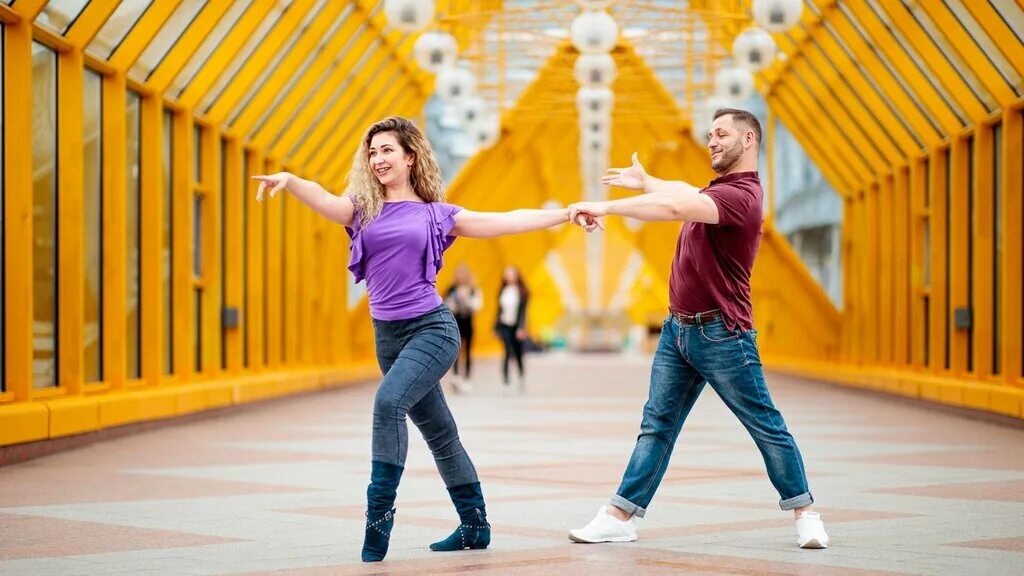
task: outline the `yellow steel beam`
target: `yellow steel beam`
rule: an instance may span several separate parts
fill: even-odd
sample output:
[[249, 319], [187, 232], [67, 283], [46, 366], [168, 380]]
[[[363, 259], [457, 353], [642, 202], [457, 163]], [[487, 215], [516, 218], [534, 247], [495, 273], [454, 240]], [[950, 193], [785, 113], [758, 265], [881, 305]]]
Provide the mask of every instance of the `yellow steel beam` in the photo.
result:
[[1024, 76], [1024, 46], [1016, 33], [1009, 26], [1000, 14], [995, 10], [990, 2], [972, 2], [968, 0], [962, 4], [972, 15], [995, 45], [1003, 54], [1019, 75]]
[[828, 88], [832, 96], [831, 106], [846, 112], [848, 120], [844, 125], [863, 132], [872, 145], [892, 163], [906, 152], [900, 150], [890, 134], [880, 125], [877, 119], [865, 106], [860, 97], [851, 97], [852, 89], [844, 77], [822, 53], [819, 46], [812, 44], [805, 47], [794, 59], [792, 66], [794, 73], [808, 67], [821, 82], [814, 82], [813, 77], [809, 84]]
[[[907, 155], [920, 151], [920, 146], [901, 121], [889, 107], [866, 77], [832, 36], [824, 29], [823, 25], [819, 24], [809, 34], [798, 40], [793, 49], [801, 53], [806, 52], [809, 46], [817, 46], [824, 55], [824, 59], [837, 69], [841, 77], [849, 83], [855, 93], [871, 111], [873, 115], [886, 131], [900, 146]], [[764, 75], [769, 84], [769, 94], [775, 84], [783, 81], [787, 77], [785, 73], [788, 66], [783, 66], [779, 71], [769, 70]], [[784, 38], [779, 45], [785, 46]]]
[[824, 9], [828, 14], [827, 19], [849, 48], [860, 65], [864, 67], [897, 108], [910, 126], [924, 143], [928, 147], [935, 145], [942, 137], [918, 107], [915, 101], [903, 89], [852, 24], [842, 14], [834, 4]]
[[162, 256], [164, 177], [163, 155], [164, 141], [164, 122], [162, 98], [158, 94], [144, 97], [141, 102], [140, 117], [140, 185], [145, 200], [140, 203], [140, 280], [139, 309], [142, 329], [141, 366], [142, 377], [150, 385], [158, 385], [165, 372], [163, 353], [165, 342], [164, 322], [170, 322], [171, 318], [164, 318], [162, 273], [164, 264]]
[[998, 371], [998, 366], [993, 366], [993, 329], [995, 314], [993, 309], [994, 265], [994, 241], [995, 233], [993, 184], [994, 186], [992, 130], [990, 125], [975, 130], [973, 164], [970, 168], [971, 178], [970, 188], [974, 194], [970, 200], [972, 209], [967, 217], [973, 218], [972, 233], [971, 273], [973, 274], [969, 304], [972, 311], [972, 344], [971, 348], [973, 371], [979, 377], [986, 378]]
[[[310, 139], [324, 125], [320, 117], [332, 96], [343, 83], [352, 81], [353, 68], [356, 64], [370, 48], [374, 40], [373, 34], [361, 30], [351, 46], [323, 82], [319, 85], [305, 104], [299, 109], [300, 103], [305, 95], [295, 91], [279, 106], [279, 110], [257, 135], [255, 141], [258, 145], [270, 148], [269, 153], [276, 157], [288, 157], [289, 161], [300, 163], [302, 143], [308, 144]], [[377, 63], [385, 57], [381, 50], [372, 50], [363, 68], [375, 68]], [[275, 137], [283, 128], [284, 132], [279, 137]], [[315, 80], [311, 77], [302, 81]]]
[[83, 194], [76, 192], [84, 189], [84, 146], [83, 93], [84, 73], [82, 52], [75, 50], [59, 54], [58, 73], [57, 112], [60, 123], [57, 154], [58, 198], [57, 213], [58, 229], [57, 240], [58, 316], [60, 323], [57, 331], [57, 350], [59, 354], [57, 381], [59, 386], [74, 396], [82, 391], [84, 367], [83, 325], [84, 321], [84, 254], [83, 250], [84, 226], [84, 207]]
[[957, 102], [962, 106], [970, 118], [976, 122], [988, 114], [987, 110], [961, 78], [958, 73], [917, 22], [910, 10], [899, 0], [877, 0], [887, 13], [893, 27], [901, 32], [915, 51]]
[[147, 8], [131, 30], [114, 52], [109, 59], [110, 65], [116, 69], [126, 73], [167, 22], [182, 0], [166, 0], [159, 2], [154, 2]]
[[[263, 235], [263, 205], [252, 201], [249, 205], [250, 209], [246, 219], [245, 241], [248, 247], [246, 268], [248, 289], [248, 306], [242, 312], [246, 326], [246, 334], [248, 350], [248, 366], [250, 370], [260, 371], [265, 365], [263, 341], [265, 337], [264, 326], [263, 302], [265, 297]], [[253, 174], [265, 173], [266, 168], [263, 156], [259, 150], [248, 150], [248, 163]]]
[[1000, 348], [1001, 374], [1009, 383], [1019, 383], [1022, 375], [1022, 306], [1024, 302], [1024, 283], [1022, 279], [1022, 261], [1024, 257], [1024, 237], [1022, 233], [1024, 212], [1024, 199], [1020, 192], [1024, 187], [1024, 112], [1019, 105], [1004, 111], [1002, 118], [1002, 147], [998, 152], [1002, 154], [1002, 188], [1001, 192], [1002, 208], [999, 215], [1002, 225], [1003, 241], [1001, 257], [1000, 298]]
[[[301, 101], [316, 88], [313, 98], [321, 97], [325, 99], [333, 90], [328, 86], [329, 81], [318, 87], [317, 83], [326, 76], [333, 62], [340, 61], [334, 70], [338, 69], [345, 58], [338, 55], [365, 22], [358, 17], [349, 17], [331, 38], [286, 96], [279, 102], [263, 124], [252, 137], [253, 145], [262, 148], [270, 147], [273, 139], [285, 125], [301, 127], [308, 125], [318, 108], [312, 105], [299, 108]], [[353, 44], [346, 56], [354, 58], [361, 53], [359, 39], [365, 40], [364, 44], [368, 45], [372, 39], [369, 35], [362, 35], [357, 39], [352, 40]], [[235, 123], [240, 126], [247, 126], [250, 122], [244, 115]], [[275, 149], [274, 156], [283, 157], [283, 150]], [[311, 116], [301, 120], [306, 112]]]
[[[34, 245], [33, 226], [33, 156], [32, 145], [12, 146], [8, 144], [4, 151], [4, 188], [5, 218], [3, 227], [5, 258], [5, 346], [6, 392], [17, 402], [30, 399], [33, 376], [33, 264], [32, 251], [26, 248]], [[32, 109], [32, 27], [29, 20], [5, 25], [3, 38], [5, 63], [4, 108], [4, 141], [8, 143], [24, 141], [25, 135], [33, 133], [32, 115], [25, 112]]]
[[910, 349], [910, 335], [912, 331], [912, 308], [910, 298], [910, 258], [912, 242], [910, 236], [911, 225], [909, 180], [910, 176], [910, 168], [906, 166], [896, 170], [893, 183], [892, 248], [893, 252], [892, 265], [893, 285], [892, 308], [895, 317], [892, 347], [893, 351], [892, 360], [897, 366], [906, 367], [911, 364]]
[[[844, 150], [842, 143], [832, 139], [816, 138], [825, 152], [825, 156], [836, 170], [844, 174], [844, 178], [851, 181], [857, 189], [864, 184], [869, 176], [863, 164], [857, 163], [856, 158], [848, 157], [848, 150]], [[787, 110], [798, 120], [800, 128], [790, 127], [793, 134], [804, 132], [812, 137], [817, 137], [819, 122], [801, 103], [794, 100], [793, 93], [787, 88], [780, 86], [774, 92], [775, 98], [786, 106]]]
[[252, 4], [247, 8], [238, 22], [225, 36], [220, 43], [180, 95], [179, 101], [185, 107], [193, 110], [233, 60], [277, 2], [273, 0], [254, 0]]
[[[341, 1], [327, 3], [275, 69], [266, 79], [232, 124], [231, 128], [243, 135], [248, 134], [257, 120], [272, 103], [277, 95], [288, 82], [321, 41], [323, 37], [337, 18], [347, 2]], [[300, 88], [296, 86], [291, 89], [296, 90]]]
[[295, 31], [314, 4], [315, 0], [295, 0], [282, 14], [275, 24], [220, 94], [210, 107], [207, 113], [209, 120], [215, 123], [222, 123], [230, 111], [273, 59], [275, 53], [282, 48]]
[[210, 2], [205, 5], [195, 17], [188, 27], [159, 64], [151, 73], [146, 83], [158, 94], [163, 94], [167, 87], [174, 79], [225, 14], [226, 7], [220, 3]]
[[954, 374], [961, 375], [967, 372], [968, 364], [969, 330], [957, 329], [953, 320], [955, 310], [959, 308], [968, 308], [970, 304], [968, 246], [970, 239], [969, 229], [970, 223], [969, 205], [972, 192], [969, 177], [969, 167], [972, 139], [958, 138], [951, 143], [950, 166], [950, 179], [948, 204], [949, 208], [949, 303], [946, 312], [949, 318], [950, 364]]
[[[932, 2], [921, 2], [920, 7], [928, 13], [941, 33], [946, 36], [953, 48], [972, 69], [989, 93], [993, 96], [1000, 106], [1005, 108], [1017, 99], [1017, 95], [998, 70], [981, 50], [960, 23], [954, 14], [942, 3]], [[1024, 56], [1019, 49], [1017, 55], [1018, 60]]]
[[803, 125], [790, 111], [784, 102], [776, 95], [769, 95], [766, 100], [780, 119], [799, 142], [804, 150], [829, 181], [838, 194], [844, 197], [850, 196], [856, 189], [858, 185], [858, 180], [844, 170], [845, 165], [833, 166], [833, 159], [823, 150], [819, 146], [819, 141], [809, 137]]
[[172, 219], [174, 226], [172, 256], [174, 273], [171, 278], [174, 315], [172, 319], [173, 347], [173, 363], [176, 376], [183, 381], [191, 379], [195, 364], [193, 337], [194, 309], [194, 284], [192, 239], [193, 222], [192, 205], [195, 174], [193, 163], [196, 156], [194, 135], [195, 119], [191, 113], [176, 114], [172, 123], [173, 139], [173, 149], [171, 163], [173, 172]]
[[221, 327], [222, 295], [221, 199], [222, 189], [220, 144], [221, 134], [216, 124], [203, 131], [200, 143], [200, 152], [202, 164], [202, 179], [199, 183], [202, 189], [202, 227], [201, 231], [202, 283], [203, 289], [201, 314], [202, 339], [200, 346], [202, 374], [214, 375], [221, 371]]
[[946, 263], [949, 220], [947, 210], [948, 185], [947, 166], [950, 160], [948, 148], [932, 150], [929, 159], [930, 181], [929, 203], [930, 209], [930, 246], [931, 280], [929, 286], [929, 364], [933, 371], [940, 372], [947, 370], [949, 335], [947, 327], [948, 317], [949, 270]]
[[65, 35], [66, 40], [80, 50], [84, 50], [114, 11], [121, 0], [94, 0], [88, 3]]
[[914, 159], [909, 166], [909, 192], [911, 224], [910, 245], [910, 281], [909, 292], [911, 312], [910, 329], [911, 362], [915, 367], [922, 368], [927, 366], [928, 346], [928, 302], [929, 294], [926, 284], [925, 274], [926, 260], [931, 256], [925, 249], [924, 239], [929, 220], [929, 208], [927, 204], [927, 196], [930, 192], [927, 185], [928, 177], [925, 159]]
[[126, 351], [127, 341], [125, 315], [127, 294], [126, 289], [126, 205], [127, 184], [126, 141], [127, 137], [126, 112], [127, 87], [124, 72], [118, 72], [103, 79], [102, 115], [103, 129], [102, 146], [103, 150], [102, 255], [103, 261], [111, 264], [103, 267], [103, 363], [104, 381], [114, 390], [125, 387], [127, 362]]
[[[223, 271], [224, 295], [223, 306], [243, 311], [242, 247], [239, 241], [242, 237], [241, 225], [243, 200], [242, 195], [246, 193], [241, 181], [248, 176], [242, 174], [241, 151], [238, 139], [227, 137], [225, 141], [225, 147], [222, 171], [224, 184], [221, 191], [225, 208], [224, 219]], [[242, 345], [240, 328], [225, 328], [223, 353], [226, 371], [235, 375], [242, 369]]]
[[[913, 89], [933, 118], [943, 129], [946, 135], [958, 133], [963, 124], [938, 92], [932, 87], [931, 80], [927, 78], [894, 38], [892, 31], [884, 24], [867, 4], [859, 2], [852, 2], [845, 5], [856, 17], [862, 28], [864, 28], [877, 48], [883, 52], [896, 70]], [[979, 113], [983, 107], [976, 101], [973, 113]]]
[[33, 22], [46, 5], [49, 0], [19, 0], [11, 5], [11, 8], [28, 23]]
[[[383, 51], [374, 51], [367, 59], [359, 72], [355, 72], [344, 85], [344, 89], [340, 96], [331, 106], [327, 113], [318, 119], [313, 129], [305, 134], [294, 153], [290, 154], [290, 161], [303, 166], [308, 166], [312, 158], [321, 148], [325, 140], [329, 138], [337, 124], [350, 112], [350, 108], [358, 101], [368, 85], [378, 76], [382, 76], [387, 68], [394, 72], [394, 64]], [[296, 126], [292, 125], [295, 131], [308, 130], [310, 126]], [[377, 89], [381, 90], [381, 83], [377, 82]], [[325, 100], [330, 94], [324, 94]]]

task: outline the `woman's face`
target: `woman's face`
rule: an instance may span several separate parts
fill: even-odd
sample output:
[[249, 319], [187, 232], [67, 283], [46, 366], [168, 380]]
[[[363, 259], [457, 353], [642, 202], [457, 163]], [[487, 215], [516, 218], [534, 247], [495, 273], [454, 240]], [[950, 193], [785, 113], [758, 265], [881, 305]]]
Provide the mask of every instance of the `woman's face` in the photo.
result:
[[414, 156], [407, 153], [398, 142], [397, 135], [393, 132], [381, 132], [373, 136], [370, 143], [368, 160], [371, 169], [384, 187], [398, 186], [408, 182], [411, 168], [415, 160]]
[[456, 268], [455, 275], [455, 279], [457, 283], [462, 284], [470, 284], [471, 280], [469, 270], [464, 264]]
[[504, 274], [504, 278], [507, 283], [518, 283], [518, 273], [515, 267], [510, 266], [505, 268]]

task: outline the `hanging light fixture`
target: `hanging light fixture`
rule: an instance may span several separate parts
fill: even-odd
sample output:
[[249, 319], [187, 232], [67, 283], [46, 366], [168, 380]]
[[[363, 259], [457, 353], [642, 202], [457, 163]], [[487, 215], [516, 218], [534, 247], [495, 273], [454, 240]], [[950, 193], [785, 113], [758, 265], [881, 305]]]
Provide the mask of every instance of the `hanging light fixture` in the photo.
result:
[[455, 39], [450, 33], [435, 31], [431, 31], [423, 34], [418, 38], [413, 48], [414, 57], [421, 68], [430, 73], [437, 74], [440, 70], [454, 65], [458, 56], [458, 47]]
[[424, 28], [433, 20], [435, 8], [434, 0], [384, 0], [384, 12], [389, 25], [402, 32], [411, 33], [418, 32]]
[[582, 86], [593, 88], [606, 88], [611, 86], [616, 76], [616, 64], [611, 54], [581, 54], [576, 61], [574, 69], [575, 80]]
[[718, 94], [722, 96], [736, 100], [744, 100], [750, 97], [754, 92], [754, 80], [750, 71], [742, 68], [732, 67], [721, 69], [715, 76], [715, 87]]
[[753, 0], [751, 10], [752, 16], [759, 26], [771, 33], [778, 33], [785, 32], [800, 20], [803, 9], [803, 0]]
[[751, 27], [739, 34], [734, 41], [733, 48], [734, 61], [737, 65], [753, 72], [759, 71], [765, 68], [774, 60], [776, 51], [776, 43], [770, 34], [763, 29], [756, 27]]
[[599, 54], [611, 52], [617, 42], [618, 30], [618, 25], [612, 16], [606, 12], [598, 10], [588, 10], [580, 13], [572, 23], [570, 33], [572, 43], [581, 54]]

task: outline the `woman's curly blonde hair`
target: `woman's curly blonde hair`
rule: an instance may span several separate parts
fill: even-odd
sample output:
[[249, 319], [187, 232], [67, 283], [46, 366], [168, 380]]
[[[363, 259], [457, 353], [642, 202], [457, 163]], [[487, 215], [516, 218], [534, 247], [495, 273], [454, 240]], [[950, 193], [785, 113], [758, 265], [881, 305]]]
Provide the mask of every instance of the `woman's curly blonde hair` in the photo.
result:
[[417, 195], [426, 202], [443, 202], [445, 198], [444, 186], [439, 167], [431, 147], [422, 132], [408, 119], [396, 116], [384, 119], [370, 126], [363, 138], [361, 145], [355, 154], [345, 193], [357, 208], [361, 227], [365, 227], [379, 215], [383, 207], [385, 198], [385, 188], [373, 173], [369, 161], [369, 150], [372, 138], [377, 134], [385, 132], [393, 132], [399, 144], [404, 151], [414, 156], [414, 162], [410, 169], [410, 184]]

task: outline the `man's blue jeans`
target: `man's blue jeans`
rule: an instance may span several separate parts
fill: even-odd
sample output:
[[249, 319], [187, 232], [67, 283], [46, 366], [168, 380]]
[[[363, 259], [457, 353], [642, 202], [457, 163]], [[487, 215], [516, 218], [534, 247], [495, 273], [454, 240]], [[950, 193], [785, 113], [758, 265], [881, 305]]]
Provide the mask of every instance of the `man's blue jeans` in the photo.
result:
[[638, 517], [643, 517], [666, 471], [674, 445], [686, 418], [706, 383], [710, 384], [751, 435], [763, 457], [770, 480], [780, 495], [780, 508], [787, 510], [808, 506], [814, 501], [808, 487], [801, 455], [779, 412], [772, 403], [763, 373], [754, 330], [727, 329], [720, 318], [699, 324], [684, 324], [671, 314], [665, 321], [651, 371], [649, 398], [644, 408], [640, 434], [619, 488], [610, 503]]
[[391, 321], [373, 320], [377, 359], [384, 377], [376, 394], [373, 415], [372, 459], [404, 468], [408, 449], [407, 416], [416, 425], [431, 450], [438, 469], [447, 488], [479, 482], [475, 468], [461, 443], [455, 421], [447, 404], [439, 381], [452, 365], [458, 355], [460, 342], [458, 328], [450, 311], [443, 305], [432, 311], [414, 319]]

